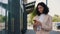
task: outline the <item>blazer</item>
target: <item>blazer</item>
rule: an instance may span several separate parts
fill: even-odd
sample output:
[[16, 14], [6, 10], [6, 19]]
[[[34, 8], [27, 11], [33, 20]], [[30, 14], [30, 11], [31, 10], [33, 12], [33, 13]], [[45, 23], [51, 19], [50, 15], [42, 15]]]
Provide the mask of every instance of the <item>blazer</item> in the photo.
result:
[[[42, 26], [40, 31], [36, 31], [35, 30], [36, 34], [49, 34], [52, 29], [52, 17], [50, 15], [46, 15], [44, 21], [44, 23], [42, 23]], [[38, 17], [37, 15], [35, 18]]]

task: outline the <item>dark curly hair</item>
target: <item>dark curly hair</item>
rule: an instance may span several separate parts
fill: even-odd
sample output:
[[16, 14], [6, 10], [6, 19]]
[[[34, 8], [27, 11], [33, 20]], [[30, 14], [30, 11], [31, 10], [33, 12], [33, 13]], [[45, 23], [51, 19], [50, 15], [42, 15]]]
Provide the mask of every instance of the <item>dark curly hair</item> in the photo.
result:
[[38, 4], [36, 8], [36, 14], [39, 16], [41, 14], [38, 10], [38, 6], [41, 5], [43, 8], [44, 6], [43, 14], [48, 14], [49, 10], [49, 9], [45, 3], [42, 2], [38, 3]]

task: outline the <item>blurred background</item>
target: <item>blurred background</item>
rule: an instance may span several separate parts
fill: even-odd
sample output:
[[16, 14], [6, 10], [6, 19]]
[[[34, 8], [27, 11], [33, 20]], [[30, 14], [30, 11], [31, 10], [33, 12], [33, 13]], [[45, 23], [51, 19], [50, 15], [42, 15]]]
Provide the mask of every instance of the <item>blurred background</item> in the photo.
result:
[[44, 2], [49, 8], [49, 15], [51, 15], [53, 20], [52, 24], [53, 22], [52, 28], [53, 28], [50, 34], [60, 34], [60, 3], [59, 5], [60, 1], [60, 0], [0, 0], [0, 34], [35, 34], [34, 30], [33, 29], [33, 21], [32, 20], [35, 14], [33, 14], [35, 10], [35, 8], [39, 2]]

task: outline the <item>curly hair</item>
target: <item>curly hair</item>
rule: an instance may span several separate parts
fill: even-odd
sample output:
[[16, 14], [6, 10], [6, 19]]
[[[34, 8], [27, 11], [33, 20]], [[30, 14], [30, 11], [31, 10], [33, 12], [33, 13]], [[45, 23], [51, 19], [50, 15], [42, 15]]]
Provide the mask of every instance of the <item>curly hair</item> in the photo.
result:
[[36, 8], [36, 14], [38, 15], [42, 14], [38, 11], [38, 7], [40, 4], [43, 8], [44, 6], [43, 14], [48, 14], [49, 10], [49, 9], [45, 3], [42, 2], [38, 3], [38, 4]]

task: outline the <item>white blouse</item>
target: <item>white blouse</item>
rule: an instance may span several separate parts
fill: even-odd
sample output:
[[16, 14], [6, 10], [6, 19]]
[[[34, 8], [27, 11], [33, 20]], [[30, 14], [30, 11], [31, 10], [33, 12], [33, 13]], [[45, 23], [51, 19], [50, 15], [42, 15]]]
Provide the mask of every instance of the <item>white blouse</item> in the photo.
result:
[[[44, 19], [46, 15], [44, 14], [40, 14], [42, 15], [38, 16], [38, 22], [39, 20], [42, 24], [44, 21]], [[37, 31], [40, 31], [41, 30], [41, 26], [38, 26], [37, 29]]]
[[46, 15], [45, 14], [41, 14], [38, 18], [38, 22], [39, 20], [42, 24], [44, 21], [44, 19]]

